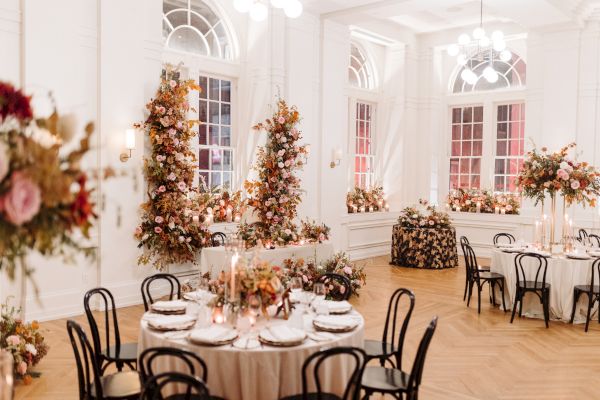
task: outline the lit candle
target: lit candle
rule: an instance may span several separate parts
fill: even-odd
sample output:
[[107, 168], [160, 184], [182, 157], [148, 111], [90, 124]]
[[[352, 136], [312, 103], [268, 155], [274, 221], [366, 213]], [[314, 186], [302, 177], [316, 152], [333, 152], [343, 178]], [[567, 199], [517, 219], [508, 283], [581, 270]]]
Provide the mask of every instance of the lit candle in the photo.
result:
[[352, 205], [352, 211], [353, 213], [357, 213], [358, 209], [356, 205]]
[[213, 309], [212, 318], [213, 322], [217, 324], [221, 324], [225, 322], [225, 319], [222, 308], [220, 307], [216, 307]]
[[459, 211], [459, 206], [457, 205], [454, 206], [454, 211], [457, 212]]
[[365, 212], [365, 206], [361, 206], [360, 208], [360, 212], [363, 213]]
[[198, 224], [199, 222], [199, 216], [197, 215], [193, 215], [192, 220], [194, 224]]
[[501, 213], [503, 216], [506, 212], [506, 210], [503, 206], [501, 209]]
[[299, 242], [299, 245], [302, 246], [305, 244], [304, 238], [303, 240], [302, 238]]
[[234, 222], [240, 222], [241, 218], [240, 214], [237, 214], [237, 212], [234, 218]]
[[226, 212], [226, 222], [230, 223], [231, 221], [232, 223], [232, 210], [231, 206], [228, 206]]
[[384, 201], [380, 200], [378, 202], [378, 210], [382, 211], [381, 210], [383, 209], [383, 202]]
[[479, 213], [481, 212], [481, 202], [478, 201], [476, 204], [476, 212]]
[[236, 265], [239, 257], [237, 253], [232, 256], [231, 265], [230, 276], [231, 274], [230, 287], [230, 298], [231, 302], [235, 302], [235, 283]]
[[385, 210], [388, 211], [389, 211], [390, 207], [388, 203], [386, 203], [385, 206]]
[[373, 205], [369, 206], [369, 212], [373, 212], [374, 211], [374, 207], [372, 206]]
[[494, 211], [495, 214], [498, 214], [500, 209], [499, 206], [495, 206]]

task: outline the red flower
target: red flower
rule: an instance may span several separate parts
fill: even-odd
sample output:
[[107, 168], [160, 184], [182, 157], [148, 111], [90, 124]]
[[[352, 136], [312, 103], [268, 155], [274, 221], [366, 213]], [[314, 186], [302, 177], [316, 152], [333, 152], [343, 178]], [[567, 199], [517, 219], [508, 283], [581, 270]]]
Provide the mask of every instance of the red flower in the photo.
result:
[[85, 188], [86, 182], [86, 176], [82, 174], [78, 181], [80, 189], [75, 198], [75, 201], [71, 205], [71, 215], [73, 223], [77, 226], [80, 227], [86, 226], [91, 218], [96, 216], [93, 211], [93, 205], [90, 200], [90, 192]]
[[17, 90], [10, 84], [0, 82], [0, 120], [4, 120], [8, 116], [13, 116], [22, 121], [30, 120], [33, 116], [30, 103], [30, 97], [23, 94], [21, 90]]

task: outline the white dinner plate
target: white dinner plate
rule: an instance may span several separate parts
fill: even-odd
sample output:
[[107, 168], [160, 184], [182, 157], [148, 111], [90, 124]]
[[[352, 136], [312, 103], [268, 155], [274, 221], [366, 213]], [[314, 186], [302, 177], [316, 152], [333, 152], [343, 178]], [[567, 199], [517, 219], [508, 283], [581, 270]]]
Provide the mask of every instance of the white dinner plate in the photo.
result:
[[207, 328], [196, 329], [190, 332], [188, 336], [188, 339], [192, 344], [215, 346], [228, 344], [234, 342], [238, 337], [238, 333], [236, 330], [220, 325], [213, 325]]
[[150, 305], [152, 311], [157, 313], [164, 314], [172, 314], [176, 315], [181, 314], [185, 314], [187, 306], [186, 302], [182, 300], [173, 300], [169, 301], [158, 301]]
[[338, 333], [343, 332], [348, 332], [354, 330], [360, 323], [358, 319], [347, 316], [325, 315], [321, 315], [316, 317], [313, 321], [313, 326], [318, 330], [322, 331]]
[[186, 315], [173, 315], [169, 316], [165, 315], [163, 316], [158, 316], [151, 318], [146, 318], [149, 327], [156, 330], [163, 331], [167, 331], [186, 330], [192, 328], [196, 322], [196, 318]]
[[583, 260], [588, 260], [592, 258], [590, 255], [586, 254], [567, 253], [565, 256], [570, 259]]
[[274, 346], [281, 346], [283, 347], [301, 345], [307, 337], [307, 333], [299, 329], [282, 325], [275, 326], [266, 328], [260, 331], [258, 338], [262, 343]]

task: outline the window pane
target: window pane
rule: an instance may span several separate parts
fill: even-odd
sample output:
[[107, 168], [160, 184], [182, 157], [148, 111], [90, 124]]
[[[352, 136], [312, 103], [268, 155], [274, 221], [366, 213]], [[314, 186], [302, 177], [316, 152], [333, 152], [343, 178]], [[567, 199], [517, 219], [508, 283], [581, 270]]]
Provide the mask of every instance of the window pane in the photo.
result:
[[474, 119], [473, 117], [474, 122], [483, 122], [483, 107], [481, 106], [477, 106], [479, 107], [474, 107]]
[[211, 150], [211, 165], [210, 169], [213, 171], [220, 171], [222, 166], [222, 155], [221, 150], [216, 149], [212, 149], [214, 150]]
[[470, 163], [468, 159], [461, 159], [460, 162], [460, 170], [461, 174], [468, 174], [469, 172], [469, 165]]
[[233, 167], [232, 166], [232, 156], [231, 151], [227, 150], [224, 150], [223, 153], [223, 170], [226, 171], [232, 171]]
[[222, 80], [221, 83], [221, 101], [226, 102], [230, 102], [231, 100], [231, 82], [226, 80]]
[[497, 191], [503, 192], [505, 190], [504, 187], [504, 177], [502, 176], [497, 176], [496, 178], [495, 176], [495, 181], [494, 190]]
[[231, 128], [229, 127], [224, 126], [222, 127], [221, 128], [221, 146], [230, 146], [231, 144]]
[[231, 172], [224, 172], [223, 175], [223, 180], [222, 184], [224, 188], [232, 188], [232, 176]]
[[473, 127], [473, 138], [476, 139], [482, 139], [483, 134], [482, 133], [483, 129], [483, 125], [481, 124], [474, 124]]
[[453, 125], [452, 128], [452, 140], [460, 140], [461, 136], [461, 125]]
[[461, 108], [453, 108], [452, 111], [452, 123], [460, 123], [461, 121]]
[[471, 171], [470, 171], [472, 175], [475, 174], [479, 175], [480, 173], [480, 167], [481, 159], [477, 158], [473, 158], [472, 160], [471, 158]]
[[452, 144], [452, 156], [460, 156], [461, 141], [453, 141]]
[[505, 174], [505, 160], [503, 159], [496, 159], [495, 162], [495, 174]]
[[213, 124], [219, 124], [219, 103], [217, 102], [210, 102], [209, 105], [209, 122]]
[[509, 106], [510, 108], [510, 119], [513, 121], [518, 121], [520, 118], [520, 104], [514, 104]]
[[221, 104], [221, 123], [224, 125], [231, 125], [231, 106], [228, 104]]
[[470, 125], [464, 125], [463, 128], [462, 137], [463, 141], [472, 139], [472, 126]]
[[209, 128], [209, 132], [210, 144], [213, 145], [219, 145], [219, 127], [215, 125], [210, 125]]
[[469, 175], [460, 175], [460, 187], [463, 188], [468, 189], [470, 186], [470, 180]]
[[507, 147], [506, 141], [502, 140], [498, 140], [497, 143], [497, 156], [506, 156], [506, 151], [507, 151], [506, 147]]
[[498, 106], [498, 121], [506, 121], [508, 120], [507, 116], [508, 118], [507, 106], [505, 105], [500, 105], [502, 106]]
[[507, 130], [507, 124], [505, 123], [498, 123], [497, 126], [497, 138], [500, 139], [506, 139], [508, 135]]
[[472, 155], [475, 156], [481, 156], [482, 154], [482, 141], [473, 141], [473, 148]]
[[472, 107], [465, 107], [463, 110], [463, 123], [468, 122], [472, 122]]
[[477, 190], [480, 186], [480, 177], [479, 175], [475, 175], [471, 177], [471, 183], [470, 187], [473, 188], [477, 188]]
[[457, 189], [458, 187], [458, 175], [450, 175], [450, 189]]
[[219, 172], [212, 172], [211, 175], [211, 187], [213, 188], [221, 186], [222, 183], [221, 178], [221, 173]]
[[509, 174], [513, 175], [517, 175], [519, 171], [519, 164], [517, 159], [511, 159], [507, 162], [509, 162]]
[[208, 90], [207, 85], [207, 77], [205, 76], [200, 76], [199, 81], [200, 90], [199, 97], [202, 99], [206, 99], [207, 97]]
[[220, 89], [219, 86], [219, 81], [218, 79], [210, 78], [209, 88], [209, 92], [210, 96], [209, 95], [210, 100], [220, 101], [219, 94]]
[[203, 186], [201, 185], [205, 184], [207, 187], [211, 187], [209, 185], [209, 173], [203, 171], [199, 173], [199, 185]]
[[199, 144], [202, 145], [206, 145], [207, 143], [207, 126], [204, 124], [200, 124], [199, 127]]
[[464, 156], [471, 156], [471, 142], [469, 141], [465, 142], [464, 140], [462, 143], [462, 148], [461, 155]]
[[450, 173], [453, 174], [457, 174], [459, 171], [458, 167], [459, 165], [459, 160], [457, 159], [451, 159], [450, 162]]
[[209, 150], [207, 149], [201, 149], [199, 152], [199, 169], [208, 170], [209, 168]]
[[200, 101], [199, 104], [199, 120], [202, 122], [207, 122], [207, 102], [205, 101]]

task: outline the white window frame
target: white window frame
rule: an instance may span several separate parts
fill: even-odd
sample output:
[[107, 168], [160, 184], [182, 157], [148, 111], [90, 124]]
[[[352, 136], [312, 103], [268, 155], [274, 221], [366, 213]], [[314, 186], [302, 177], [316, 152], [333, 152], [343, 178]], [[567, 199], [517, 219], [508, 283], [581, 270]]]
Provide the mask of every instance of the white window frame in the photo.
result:
[[[365, 156], [371, 158], [371, 171], [368, 172], [366, 189], [372, 188], [377, 181], [375, 166], [376, 160], [377, 118], [377, 113], [378, 103], [374, 99], [373, 93], [364, 94], [359, 97], [350, 97], [348, 110], [349, 120], [348, 124], [349, 128], [348, 153], [351, 155], [350, 168], [350, 187], [355, 187], [355, 178], [356, 172], [355, 168], [356, 148], [357, 131], [356, 126], [356, 108], [358, 103], [367, 104], [371, 106], [370, 145], [370, 155], [365, 155], [361, 154], [360, 156]], [[370, 99], [365, 101], [365, 97]]]
[[[508, 102], [496, 102], [494, 109], [494, 156], [492, 168], [493, 168], [492, 185], [492, 190], [496, 191], [495, 184], [495, 179], [496, 175], [495, 170], [495, 163], [497, 159], [510, 160], [524, 160], [526, 154], [525, 147], [523, 150], [523, 154], [520, 156], [511, 156], [507, 155], [503, 156], [497, 156], [497, 124], [499, 123], [498, 118], [498, 108], [501, 106], [507, 106], [516, 104], [520, 104], [525, 110], [525, 114], [527, 117], [527, 109], [525, 101], [510, 101]], [[505, 173], [499, 175], [506, 177], [505, 181], [504, 186], [508, 186], [507, 179], [511, 176], [506, 169]], [[521, 113], [520, 117], [519, 122], [524, 122], [526, 125], [527, 119], [523, 120]], [[514, 193], [516, 192], [502, 191], [502, 193]], [[507, 141], [507, 153], [508, 151], [509, 141]], [[522, 137], [525, 139], [526, 137], [525, 132]], [[526, 140], [524, 140], [524, 146], [526, 146]]]

